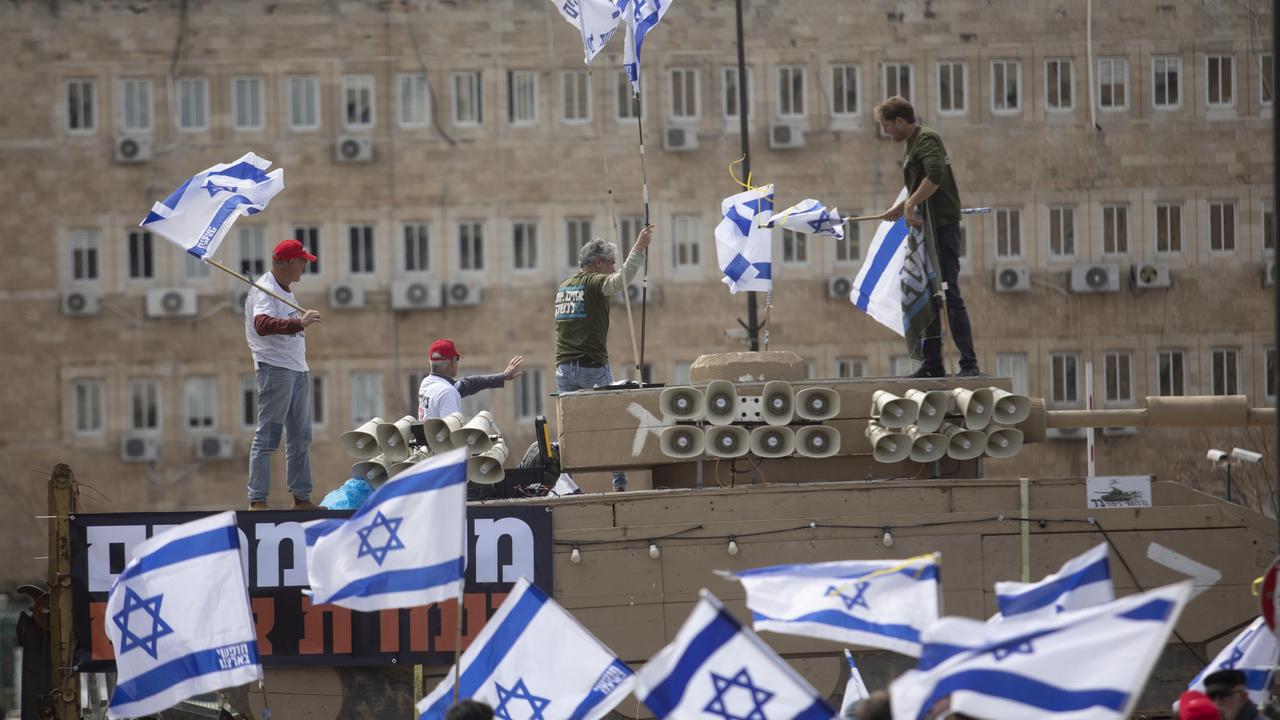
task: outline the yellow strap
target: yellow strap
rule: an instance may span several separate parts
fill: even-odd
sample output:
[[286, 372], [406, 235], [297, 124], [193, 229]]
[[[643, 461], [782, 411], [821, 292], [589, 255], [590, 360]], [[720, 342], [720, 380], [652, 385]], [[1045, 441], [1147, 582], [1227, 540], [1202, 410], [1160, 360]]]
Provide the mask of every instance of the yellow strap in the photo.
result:
[[[906, 559], [897, 565], [874, 571], [842, 585], [831, 587], [824, 593], [824, 597], [842, 594], [843, 590], [848, 589], [858, 583], [867, 581], [876, 577], [895, 573], [903, 570], [918, 562], [931, 562], [940, 566], [940, 555], [936, 553], [929, 553]], [[925, 569], [922, 565], [915, 574], [918, 579]]]

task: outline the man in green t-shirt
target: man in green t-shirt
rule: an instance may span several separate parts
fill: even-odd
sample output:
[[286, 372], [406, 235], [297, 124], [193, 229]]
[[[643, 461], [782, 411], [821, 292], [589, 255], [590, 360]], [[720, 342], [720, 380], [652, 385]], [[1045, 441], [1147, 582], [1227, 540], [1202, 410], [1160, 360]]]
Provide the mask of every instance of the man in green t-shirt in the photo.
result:
[[[579, 271], [561, 283], [556, 292], [554, 307], [557, 392], [562, 393], [608, 385], [613, 381], [607, 350], [607, 340], [610, 321], [610, 308], [607, 296], [624, 292], [643, 264], [651, 238], [653, 225], [646, 225], [638, 234], [621, 271], [616, 269], [617, 246], [598, 237], [583, 245], [579, 253]], [[614, 472], [613, 482], [615, 490], [625, 490], [627, 481], [624, 473]]]
[[[906, 145], [902, 167], [908, 197], [880, 215], [883, 220], [894, 221], [905, 216], [908, 225], [920, 226], [928, 219], [932, 222], [942, 280], [944, 284], [947, 315], [952, 335], [960, 355], [959, 377], [971, 377], [980, 375], [969, 317], [958, 283], [960, 264], [960, 233], [961, 205], [952, 167], [941, 139], [937, 132], [918, 123], [913, 106], [902, 97], [894, 95], [875, 107], [875, 116], [885, 134]], [[945, 377], [946, 373], [942, 358], [940, 317], [936, 316], [926, 332], [922, 350], [925, 359], [911, 378]], [[940, 302], [934, 297], [935, 312], [940, 310]]]

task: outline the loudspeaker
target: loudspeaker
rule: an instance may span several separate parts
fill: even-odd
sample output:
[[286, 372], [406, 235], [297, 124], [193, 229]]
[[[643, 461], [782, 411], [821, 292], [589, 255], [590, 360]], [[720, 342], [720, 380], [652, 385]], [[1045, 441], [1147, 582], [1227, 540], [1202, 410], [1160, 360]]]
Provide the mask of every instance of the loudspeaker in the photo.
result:
[[429, 419], [424, 422], [424, 431], [426, 435], [428, 445], [435, 454], [442, 454], [455, 448], [453, 440], [453, 434], [461, 430], [463, 426], [464, 418], [460, 413], [454, 413], [442, 419]]
[[697, 388], [685, 386], [680, 386], [663, 389], [659, 401], [660, 413], [663, 417], [669, 416], [676, 420], [697, 420], [703, 415], [705, 405], [703, 392]]
[[750, 449], [750, 435], [746, 428], [740, 426], [729, 425], [725, 426], [708, 426], [704, 432], [706, 452], [713, 457], [728, 458], [736, 458], [747, 454]]
[[925, 433], [935, 433], [944, 421], [951, 401], [950, 395], [944, 391], [923, 391], [915, 389], [909, 389], [905, 395], [906, 399], [915, 402], [919, 408], [916, 424]]
[[489, 450], [494, 443], [491, 437], [499, 433], [493, 416], [489, 411], [485, 410], [479, 412], [463, 426], [452, 434], [451, 439], [455, 447], [466, 447], [469, 454], [477, 454]]
[[1016, 425], [1026, 420], [1030, 413], [1031, 401], [1029, 397], [1008, 392], [1001, 389], [993, 387], [989, 389], [992, 394], [993, 402], [992, 422], [1003, 425]]
[[762, 458], [779, 458], [791, 455], [795, 449], [795, 433], [789, 426], [767, 426], [757, 427], [751, 431], [749, 443], [752, 454]]
[[997, 427], [988, 434], [985, 452], [987, 456], [996, 459], [1002, 459], [1014, 457], [1023, 445], [1023, 432], [1013, 427]]
[[761, 414], [767, 425], [780, 426], [790, 424], [794, 414], [794, 394], [790, 383], [782, 380], [774, 380], [766, 383], [761, 395]]
[[735, 420], [738, 414], [738, 403], [736, 390], [733, 384], [724, 380], [714, 380], [709, 383], [705, 392], [705, 414], [707, 421], [714, 425], [729, 425]]
[[886, 427], [876, 421], [870, 421], [866, 429], [866, 436], [872, 445], [873, 453], [873, 459], [882, 463], [895, 463], [907, 459], [911, 451], [912, 445], [912, 439], [907, 435]]
[[957, 425], [950, 423], [944, 423], [938, 431], [948, 439], [946, 454], [949, 458], [957, 460], [972, 460], [977, 458], [985, 452], [987, 443], [987, 435], [981, 431], [967, 430]]
[[505, 470], [503, 466], [508, 456], [508, 449], [504, 440], [500, 439], [495, 442], [484, 452], [467, 459], [467, 478], [469, 482], [485, 485], [493, 485], [502, 481], [505, 476]]
[[841, 407], [841, 397], [834, 389], [823, 387], [808, 387], [797, 392], [795, 398], [795, 413], [804, 420], [822, 421], [834, 418], [839, 414]]
[[964, 417], [964, 425], [967, 430], [983, 430], [991, 421], [994, 402], [991, 390], [986, 388], [982, 388], [977, 390], [961, 389], [952, 390], [958, 412]]
[[380, 452], [377, 434], [377, 427], [385, 422], [381, 417], [374, 417], [357, 428], [343, 434], [340, 439], [341, 446], [347, 454], [358, 459], [364, 460], [372, 458]]
[[872, 402], [871, 417], [879, 420], [880, 424], [887, 428], [904, 428], [915, 423], [919, 412], [919, 406], [916, 402], [902, 398], [884, 390], [878, 390], [873, 393]]
[[946, 436], [941, 434], [927, 431], [917, 425], [907, 428], [907, 435], [913, 440], [909, 456], [912, 461], [924, 463], [933, 462], [939, 460], [946, 455], [948, 440]]
[[351, 476], [366, 480], [370, 485], [377, 487], [386, 482], [391, 475], [391, 464], [384, 456], [379, 454], [369, 459], [351, 465]]
[[801, 457], [823, 458], [833, 456], [839, 452], [841, 443], [840, 434], [836, 429], [828, 426], [811, 425], [798, 428], [795, 432], [795, 450]]
[[415, 465], [431, 456], [430, 451], [420, 450], [414, 450], [405, 460], [393, 463], [388, 467], [388, 479], [393, 478], [410, 469]]
[[394, 423], [385, 422], [378, 425], [376, 429], [377, 442], [383, 454], [389, 462], [396, 464], [401, 463], [408, 459], [410, 455], [409, 443], [411, 438], [410, 426], [415, 422], [415, 418], [409, 414]]
[[689, 459], [697, 457], [703, 453], [705, 440], [703, 432], [695, 426], [678, 425], [664, 428], [659, 439], [661, 452], [667, 456], [679, 459]]

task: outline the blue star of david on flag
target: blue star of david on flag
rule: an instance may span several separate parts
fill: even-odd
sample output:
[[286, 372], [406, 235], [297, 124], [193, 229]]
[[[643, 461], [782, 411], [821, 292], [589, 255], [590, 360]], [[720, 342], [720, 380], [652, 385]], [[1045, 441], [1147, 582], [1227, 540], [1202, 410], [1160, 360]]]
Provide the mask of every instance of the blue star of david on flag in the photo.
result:
[[201, 188], [208, 191], [211, 197], [215, 196], [218, 192], [234, 192], [238, 189], [236, 187], [219, 185], [210, 179]]
[[494, 684], [499, 697], [499, 703], [494, 709], [494, 716], [503, 720], [517, 720], [511, 714], [508, 704], [513, 701], [525, 701], [529, 707], [529, 714], [517, 716], [529, 720], [544, 720], [543, 711], [550, 703], [550, 699], [533, 695], [526, 685], [522, 677], [510, 688], [505, 688], [499, 683]]
[[837, 208], [833, 207], [829, 210], [819, 201], [812, 199], [806, 199], [772, 216], [766, 224], [768, 228], [779, 227], [796, 232], [829, 236], [836, 240], [844, 240], [844, 220]]
[[1030, 641], [1028, 640], [1011, 646], [1007, 645], [994, 648], [992, 652], [993, 658], [997, 661], [1001, 661], [1015, 654], [1024, 654], [1029, 655], [1033, 654], [1033, 649]]
[[[393, 550], [404, 549], [405, 545], [397, 533], [403, 518], [388, 518], [379, 510], [369, 525], [357, 531], [360, 541], [357, 558], [371, 556], [378, 565], [382, 565], [388, 553]], [[383, 529], [386, 535], [385, 539], [381, 545], [375, 546], [370, 540], [370, 536], [379, 528]]]
[[717, 261], [724, 275], [722, 281], [730, 287], [731, 292], [748, 291], [767, 291], [771, 289], [771, 234], [761, 222], [773, 209], [772, 184], [727, 197], [722, 203], [722, 217], [715, 230]]
[[862, 581], [854, 584], [855, 593], [851, 596], [846, 594], [839, 588], [833, 585], [828, 588], [825, 594], [827, 597], [834, 595], [838, 596], [845, 605], [847, 611], [851, 611], [856, 607], [862, 607], [869, 610], [870, 607], [865, 598], [865, 594], [870, 584], [868, 581]]
[[[118, 651], [123, 655], [136, 648], [140, 648], [146, 652], [154, 659], [158, 659], [157, 643], [158, 639], [174, 631], [160, 616], [160, 611], [163, 595], [159, 594], [145, 599], [127, 585], [125, 589], [126, 595], [122, 609], [113, 616], [113, 621], [121, 633], [121, 646]], [[151, 627], [149, 633], [144, 635], [131, 630], [129, 626], [134, 611], [140, 611], [150, 618]]]
[[[731, 678], [710, 672], [715, 694], [711, 701], [703, 708], [704, 712], [729, 720], [767, 720], [762, 707], [776, 694], [754, 684], [745, 666]], [[726, 697], [735, 689], [746, 691], [750, 708], [746, 709], [741, 702], [732, 702], [733, 699], [742, 697], [742, 693], [737, 692], [727, 701]], [[743, 714], [734, 714], [739, 707], [748, 710]]]

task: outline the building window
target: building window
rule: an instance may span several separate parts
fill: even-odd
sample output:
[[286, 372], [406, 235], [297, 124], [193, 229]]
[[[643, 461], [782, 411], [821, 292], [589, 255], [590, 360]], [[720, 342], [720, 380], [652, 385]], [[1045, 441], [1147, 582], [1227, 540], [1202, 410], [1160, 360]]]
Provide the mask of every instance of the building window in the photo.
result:
[[159, 430], [160, 426], [160, 381], [153, 379], [136, 379], [129, 382], [130, 409], [130, 429], [137, 431]]
[[[844, 230], [844, 239], [835, 242], [835, 261], [839, 264], [852, 264], [861, 260], [860, 224], [856, 223], [845, 223]], [[849, 213], [856, 216], [860, 213]]]
[[1045, 73], [1046, 107], [1050, 110], [1069, 110], [1073, 108], [1074, 97], [1073, 90], [1073, 62], [1069, 59], [1053, 59], [1045, 61]]
[[348, 227], [349, 249], [349, 272], [353, 274], [372, 274], [374, 270], [374, 229], [372, 225], [353, 225]]
[[835, 363], [836, 375], [837, 378], [857, 378], [866, 377], [867, 373], [867, 359], [863, 357], [849, 357], [845, 358], [837, 358]]
[[1185, 387], [1185, 353], [1180, 350], [1160, 350], [1157, 354], [1158, 394], [1162, 396], [1181, 396], [1186, 394]]
[[998, 376], [1011, 378], [1011, 391], [1016, 394], [1028, 395], [1028, 356], [1024, 353], [996, 353], [996, 372]]
[[780, 66], [777, 73], [778, 83], [778, 118], [802, 118], [806, 113], [805, 98], [805, 66]]
[[565, 230], [566, 266], [570, 268], [579, 268], [579, 252], [586, 243], [592, 239], [592, 224], [590, 219], [580, 218], [566, 218], [564, 224]]
[[614, 73], [614, 106], [616, 119], [620, 121], [630, 121], [639, 119], [643, 111], [643, 95], [635, 95], [626, 71], [621, 70]]
[[182, 258], [183, 272], [184, 277], [189, 280], [197, 280], [208, 279], [211, 275], [211, 268], [206, 262], [188, 253], [181, 253]]
[[690, 121], [697, 120], [700, 116], [699, 89], [699, 81], [698, 70], [691, 68], [672, 68], [669, 72], [670, 101], [669, 112], [671, 120], [683, 120]]
[[452, 96], [453, 124], [460, 127], [477, 127], [483, 123], [482, 108], [481, 75], [478, 70], [452, 73]]
[[1228, 107], [1235, 105], [1234, 94], [1234, 58], [1230, 55], [1208, 55], [1206, 59], [1206, 102], [1209, 107]]
[[1234, 252], [1236, 248], [1235, 235], [1235, 225], [1236, 207], [1234, 202], [1209, 202], [1209, 226], [1210, 252]]
[[1078, 353], [1051, 353], [1051, 402], [1057, 405], [1067, 405], [1079, 403], [1079, 395], [1078, 388], [1079, 382]]
[[356, 427], [375, 417], [382, 417], [383, 411], [382, 372], [352, 372], [350, 379], [350, 402], [351, 411], [350, 426]]
[[636, 238], [644, 225], [643, 218], [632, 216], [625, 216], [618, 219], [619, 227], [619, 238], [621, 245], [620, 251], [622, 260], [628, 256]]
[[1234, 348], [1218, 348], [1212, 350], [1211, 358], [1212, 372], [1212, 395], [1234, 395], [1239, 394], [1239, 350]]
[[[740, 108], [740, 84], [738, 80], [738, 69], [734, 67], [724, 67], [722, 74], [724, 93], [724, 100], [723, 113], [726, 120], [738, 120]], [[748, 118], [754, 117], [752, 83], [753, 76], [751, 68], [746, 68], [746, 97]]]
[[152, 130], [152, 80], [146, 79], [133, 78], [121, 80], [121, 128], [127, 132], [143, 132]]
[[216, 407], [217, 403], [216, 378], [209, 376], [190, 377], [185, 381], [184, 396], [184, 402], [186, 422], [186, 428], [194, 430], [209, 430], [216, 427]]
[[1132, 404], [1133, 398], [1132, 352], [1108, 352], [1103, 355], [1104, 366], [1105, 401], [1110, 404]]
[[562, 120], [567, 123], [580, 123], [589, 122], [591, 118], [591, 89], [587, 72], [579, 70], [561, 72]]
[[373, 76], [367, 75], [349, 75], [342, 78], [342, 85], [344, 116], [344, 126], [353, 129], [362, 129], [374, 127], [375, 122], [375, 81]]
[[69, 132], [84, 133], [93, 133], [96, 129], [96, 110], [95, 95], [96, 85], [94, 80], [88, 79], [72, 79], [65, 82], [67, 116], [66, 117], [66, 127]]
[[1179, 254], [1183, 251], [1182, 236], [1182, 206], [1177, 203], [1157, 203], [1155, 207], [1156, 230], [1156, 252], [1162, 254]]
[[920, 364], [907, 355], [896, 355], [891, 357], [890, 362], [890, 374], [895, 377], [906, 377], [915, 371]]
[[257, 383], [255, 374], [241, 375], [240, 388], [241, 414], [241, 425], [246, 428], [256, 428], [257, 412]]
[[301, 76], [287, 78], [288, 98], [288, 123], [291, 130], [310, 130], [319, 128], [320, 124], [319, 103], [319, 78], [311, 76]]
[[1098, 98], [1099, 106], [1104, 109], [1123, 109], [1127, 107], [1127, 59], [1122, 57], [1112, 57], [1098, 59]]
[[537, 124], [537, 73], [530, 71], [508, 71], [508, 119], [510, 125], [518, 127], [527, 127]]
[[1263, 106], [1269, 106], [1273, 103], [1274, 79], [1274, 70], [1273, 57], [1271, 53], [1265, 53], [1260, 55], [1260, 101]]
[[459, 269], [466, 271], [476, 271], [484, 269], [484, 244], [482, 223], [476, 221], [465, 221], [458, 224]]
[[1180, 87], [1181, 59], [1176, 56], [1157, 56], [1152, 58], [1153, 88], [1153, 105], [1157, 108], [1166, 109], [1177, 108], [1180, 104]]
[[543, 403], [543, 379], [544, 371], [540, 368], [526, 368], [522, 376], [516, 379], [515, 398], [515, 416], [519, 419], [528, 419], [544, 414]]
[[87, 435], [101, 433], [104, 428], [104, 419], [105, 415], [104, 406], [105, 384], [102, 380], [79, 380], [72, 383], [73, 409], [73, 424], [74, 432], [79, 435]]
[[1274, 251], [1275, 245], [1274, 210], [1274, 204], [1272, 200], [1264, 200], [1262, 203], [1261, 215], [1261, 224], [1263, 236], [1262, 243], [1264, 250], [1269, 250]]
[[1020, 63], [1015, 60], [996, 60], [991, 63], [992, 99], [992, 111], [999, 113], [1014, 113], [1020, 109]]
[[259, 77], [237, 77], [232, 79], [232, 125], [235, 130], [244, 131], [250, 131], [261, 130], [264, 126], [263, 80]]
[[303, 275], [319, 275], [321, 271], [321, 263], [323, 259], [320, 250], [320, 228], [316, 226], [294, 226], [293, 231], [293, 237], [301, 242], [308, 252], [315, 256], [317, 260], [304, 264]]
[[1071, 258], [1075, 255], [1074, 232], [1074, 207], [1054, 206], [1048, 208], [1049, 256], [1057, 258]]
[[127, 239], [129, 280], [144, 280], [154, 278], [154, 259], [152, 234], [148, 231], [138, 230], [133, 230], [128, 233]]
[[513, 269], [520, 270], [532, 270], [538, 267], [538, 248], [537, 223], [530, 221], [514, 222], [512, 226], [512, 247]]
[[940, 62], [937, 67], [939, 109], [941, 113], [949, 113], [960, 114], [965, 112], [967, 108], [966, 95], [966, 64], [961, 62]]
[[1265, 401], [1271, 404], [1275, 404], [1277, 399], [1277, 355], [1275, 347], [1266, 347], [1264, 350], [1264, 369], [1265, 377], [1264, 381], [1265, 393]]
[[266, 257], [266, 243], [264, 226], [256, 225], [247, 225], [239, 227], [238, 232], [240, 267], [241, 274], [256, 279], [265, 273], [267, 268]]
[[1020, 231], [1020, 210], [1015, 208], [996, 208], [994, 212], [995, 233], [996, 241], [996, 257], [1001, 258], [1019, 258], [1023, 256]]
[[831, 66], [831, 112], [834, 118], [851, 118], [857, 116], [859, 109], [859, 66], [855, 64], [836, 64]]
[[422, 73], [400, 74], [397, 79], [397, 117], [399, 125], [404, 128], [423, 128], [429, 124], [430, 114], [428, 78]]
[[430, 239], [429, 226], [425, 223], [406, 223], [403, 227], [403, 258], [404, 262], [403, 268], [406, 273], [415, 273], [426, 272], [430, 270]]
[[1109, 255], [1129, 253], [1128, 236], [1128, 209], [1126, 205], [1111, 204], [1102, 206], [1103, 253]]
[[323, 426], [327, 419], [327, 385], [325, 376], [316, 374], [312, 370], [311, 377], [311, 385], [312, 426]]
[[884, 97], [900, 96], [910, 101], [912, 86], [912, 65], [903, 63], [885, 63], [882, 67], [882, 84]]
[[69, 239], [69, 243], [71, 255], [71, 277], [72, 281], [89, 282], [100, 280], [99, 261], [101, 240], [99, 231], [88, 229], [71, 231]]
[[187, 131], [203, 131], [208, 129], [208, 84], [206, 78], [182, 78], [177, 81], [176, 89], [178, 104], [178, 128]]
[[700, 216], [693, 214], [677, 214], [672, 217], [673, 267], [677, 268], [688, 267], [695, 267], [701, 265], [700, 250], [703, 241]]
[[807, 264], [807, 235], [784, 228], [782, 232], [783, 260], [784, 264], [793, 265], [800, 265]]

